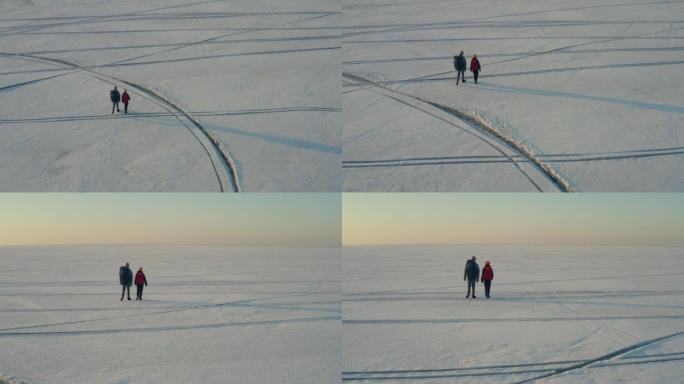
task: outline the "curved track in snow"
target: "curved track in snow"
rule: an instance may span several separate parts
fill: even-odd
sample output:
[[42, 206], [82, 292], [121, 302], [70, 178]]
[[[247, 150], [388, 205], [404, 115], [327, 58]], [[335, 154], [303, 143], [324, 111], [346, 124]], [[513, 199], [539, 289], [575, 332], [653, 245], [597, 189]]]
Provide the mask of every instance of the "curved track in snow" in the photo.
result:
[[62, 336], [85, 335], [95, 335], [124, 333], [157, 332], [184, 330], [208, 329], [241, 326], [270, 325], [277, 325], [289, 323], [296, 323], [326, 321], [336, 321], [342, 318], [339, 316], [321, 316], [319, 317], [289, 318], [280, 319], [217, 323], [188, 325], [176, 325], [152, 327], [126, 328], [98, 329], [94, 329], [66, 331], [25, 332], [1, 332], [0, 337], [44, 336]]
[[[684, 360], [683, 353], [666, 353], [643, 356], [627, 357], [621, 357], [617, 360], [597, 362], [591, 359], [541, 362], [535, 363], [509, 364], [451, 368], [431, 369], [384, 370], [354, 371], [343, 372], [343, 381], [377, 381], [400, 380], [424, 380], [469, 377], [514, 376], [536, 373], [553, 374], [560, 371], [566, 372], [573, 366], [584, 364], [594, 364], [586, 368], [599, 368], [625, 365], [648, 364], [671, 362], [678, 362]], [[518, 383], [522, 383], [537, 380], [539, 378], [530, 378]]]
[[[119, 78], [102, 74], [91, 69], [69, 61], [25, 54], [0, 53], [1, 56], [30, 60], [35, 60], [65, 67], [69, 69], [75, 69], [84, 71], [90, 76], [109, 83], [124, 83], [137, 90], [144, 96], [150, 99], [176, 117], [188, 130], [202, 146], [210, 160], [219, 185], [220, 191], [225, 192], [228, 188], [234, 192], [242, 192], [237, 172], [237, 165], [223, 143], [214, 135], [205, 128], [201, 123], [182, 107], [170, 101], [156, 91], [143, 85]], [[188, 126], [181, 117], [190, 121], [193, 126]]]
[[[530, 162], [561, 191], [566, 192], [577, 192], [571, 183], [556, 171], [553, 167], [543, 160], [527, 145], [484, 121], [473, 113], [440, 103], [418, 96], [413, 95], [387, 87], [380, 82], [374, 81], [365, 77], [354, 74], [343, 72], [343, 77], [358, 83], [376, 87], [386, 91], [406, 97], [421, 102], [444, 112], [466, 122], [472, 127], [492, 137], [520, 155]], [[522, 170], [515, 160], [510, 159], [515, 166], [522, 171]], [[523, 171], [523, 174], [531, 181], [530, 177]], [[540, 190], [539, 186], [535, 184], [538, 190]]]

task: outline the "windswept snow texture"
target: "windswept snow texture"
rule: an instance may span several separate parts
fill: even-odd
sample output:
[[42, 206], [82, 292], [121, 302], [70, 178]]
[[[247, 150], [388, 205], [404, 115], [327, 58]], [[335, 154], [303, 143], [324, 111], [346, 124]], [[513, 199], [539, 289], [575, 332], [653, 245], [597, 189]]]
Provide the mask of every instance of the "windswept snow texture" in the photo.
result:
[[[178, 246], [174, 247], [134, 247], [114, 246], [0, 248], [0, 383], [227, 383], [332, 383], [340, 381], [340, 323], [341, 261], [339, 248], [275, 248]], [[133, 271], [143, 265], [149, 283], [142, 302], [119, 300], [118, 267], [129, 260]]]
[[[211, 0], [124, 0], [97, 2], [86, 0], [0, 0], [0, 191], [233, 191], [228, 166], [221, 159], [219, 150], [231, 155], [241, 191], [339, 191], [341, 183], [341, 106], [340, 81], [341, 43], [339, 25], [341, 6], [336, 0], [227, 1]], [[110, 113], [109, 90], [115, 85], [128, 90], [132, 98], [128, 115]], [[134, 88], [133, 83], [158, 93], [169, 102], [162, 102]], [[180, 110], [187, 112], [207, 133], [203, 134]]]
[[[343, 381], [351, 383], [371, 382], [394, 383], [521, 383], [547, 376], [541, 383], [680, 383], [684, 368], [684, 248], [613, 247], [397, 246], [393, 247], [345, 247], [343, 251]], [[476, 286], [477, 299], [465, 300], [467, 286], [463, 279], [465, 260], [476, 255], [481, 268], [486, 260], [492, 261], [494, 276], [490, 300], [485, 298], [482, 283]]]
[[[684, 1], [581, 0], [565, 1], [554, 0], [421, 1], [343, 0], [343, 91], [344, 123], [342, 140], [344, 191], [563, 191], [550, 178], [544, 167], [568, 181], [574, 191], [684, 191], [684, 76]], [[476, 86], [468, 70], [466, 83], [457, 86], [452, 57], [463, 49], [468, 61], [476, 53], [484, 69]], [[529, 148], [542, 163], [537, 167], [520, 149]], [[466, 112], [480, 116], [475, 122], [458, 118]], [[515, 138], [515, 146], [496, 137]], [[357, 78], [374, 81], [373, 86]]]

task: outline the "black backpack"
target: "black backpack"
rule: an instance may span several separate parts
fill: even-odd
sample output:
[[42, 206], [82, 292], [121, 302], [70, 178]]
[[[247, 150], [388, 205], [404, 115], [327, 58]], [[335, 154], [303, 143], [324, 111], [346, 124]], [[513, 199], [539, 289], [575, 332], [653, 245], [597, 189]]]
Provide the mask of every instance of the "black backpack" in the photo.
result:
[[479, 271], [479, 267], [477, 265], [475, 261], [469, 260], [468, 263], [466, 270], [467, 268], [467, 277], [472, 278], [476, 277]]

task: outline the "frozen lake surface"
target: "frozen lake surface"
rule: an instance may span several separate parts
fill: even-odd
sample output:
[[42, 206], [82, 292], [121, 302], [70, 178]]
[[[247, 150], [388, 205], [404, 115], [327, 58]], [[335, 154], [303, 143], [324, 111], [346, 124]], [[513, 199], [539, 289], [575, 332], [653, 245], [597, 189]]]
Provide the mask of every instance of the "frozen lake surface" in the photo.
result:
[[[340, 358], [340, 250], [335, 248], [305, 248], [101, 246], [85, 247], [0, 248], [0, 369], [0, 383], [118, 383], [305, 383], [318, 384], [339, 382]], [[142, 302], [119, 300], [118, 267], [129, 260], [133, 271], [143, 265], [149, 282]]]
[[[567, 1], [529, 0], [458, 1], [438, 0], [413, 1], [343, 0], [343, 103], [344, 111], [343, 148], [344, 190], [349, 191], [680, 191], [684, 190], [684, 169], [681, 165], [684, 148], [684, 78], [681, 74], [684, 61], [684, 3], [680, 1], [577, 0]], [[476, 53], [483, 68], [479, 84], [473, 84], [471, 72], [466, 73], [468, 82], [457, 86], [452, 57], [463, 49], [468, 60]]]
[[[341, 59], [339, 24], [341, 6], [337, 0], [226, 1], [188, 0], [124, 0], [97, 2], [86, 0], [4, 0], [0, 5], [0, 191], [278, 191], [339, 191], [341, 180], [339, 137], [341, 126], [340, 65]], [[132, 97], [128, 115], [110, 113], [109, 91], [115, 86], [127, 88]]]
[[[345, 247], [344, 252], [343, 339], [343, 381], [350, 382], [422, 383], [521, 383], [548, 375], [543, 383], [679, 383], [684, 371], [684, 248], [546, 247], [393, 246], [389, 247]], [[482, 267], [486, 259], [492, 262], [494, 273], [491, 299], [484, 299], [483, 285], [478, 283], [476, 300], [465, 300], [466, 286], [462, 279], [465, 260], [476, 254]]]

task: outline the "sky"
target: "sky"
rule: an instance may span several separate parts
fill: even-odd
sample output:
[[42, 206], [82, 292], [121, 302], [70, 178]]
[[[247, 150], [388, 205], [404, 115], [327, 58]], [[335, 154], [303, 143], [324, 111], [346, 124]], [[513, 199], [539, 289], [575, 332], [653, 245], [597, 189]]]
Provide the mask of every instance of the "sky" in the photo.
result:
[[339, 246], [341, 233], [341, 199], [339, 194], [271, 194], [267, 193], [230, 195], [226, 194], [178, 194], [174, 193], [156, 194], [152, 193], [134, 194], [69, 194], [49, 193], [45, 194], [0, 194], [0, 245], [139, 244], [172, 245], [179, 244], [289, 246]]
[[512, 245], [609, 245], [684, 246], [684, 194], [588, 194], [506, 194], [494, 193], [468, 194], [464, 193], [444, 194], [343, 194], [342, 244], [348, 245], [433, 244]]

